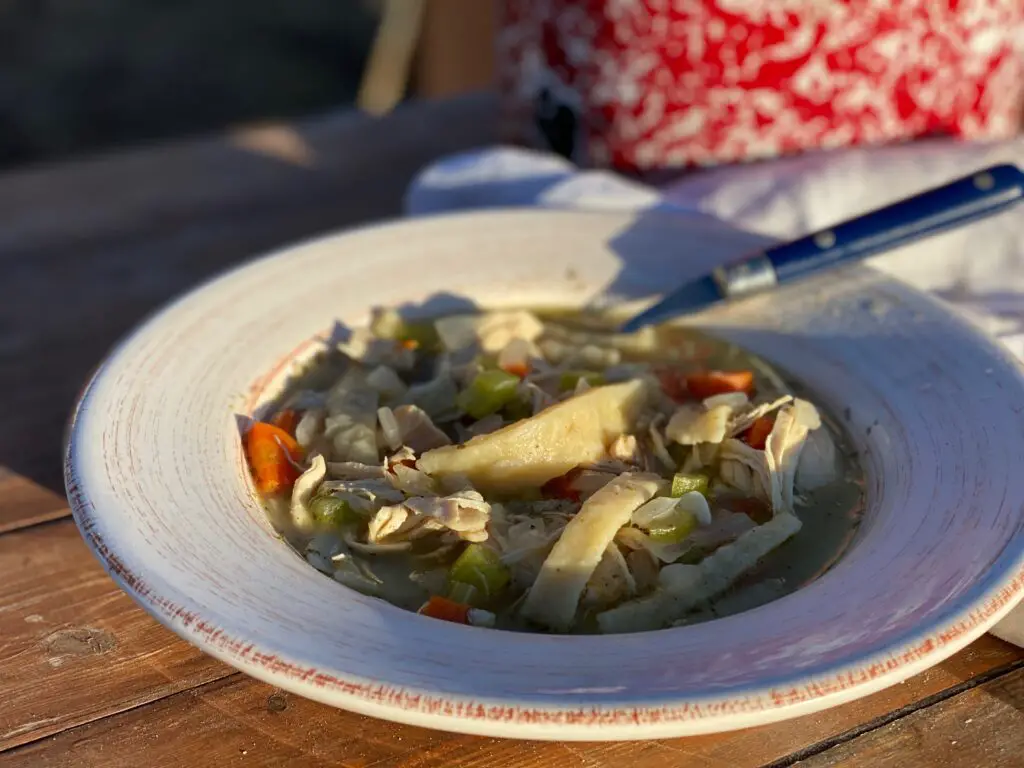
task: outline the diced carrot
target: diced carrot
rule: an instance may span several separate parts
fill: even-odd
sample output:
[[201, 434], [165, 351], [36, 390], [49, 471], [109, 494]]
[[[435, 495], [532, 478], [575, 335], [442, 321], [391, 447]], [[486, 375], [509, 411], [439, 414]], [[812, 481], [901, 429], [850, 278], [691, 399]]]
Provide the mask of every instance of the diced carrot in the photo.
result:
[[525, 378], [530, 372], [530, 365], [527, 363], [510, 363], [501, 367], [505, 372], [516, 376], [521, 379]]
[[751, 370], [729, 372], [717, 371], [710, 371], [688, 375], [686, 379], [686, 386], [690, 394], [697, 399], [702, 399], [716, 395], [735, 392], [741, 392], [749, 394], [753, 390], [754, 376]]
[[764, 449], [768, 438], [774, 426], [775, 421], [772, 416], [762, 416], [755, 421], [743, 436], [744, 441], [753, 448], [760, 450]]
[[399, 342], [401, 346], [405, 349], [410, 350], [417, 350], [420, 346], [420, 341], [413, 339], [404, 339]]
[[573, 483], [580, 473], [580, 469], [573, 469], [563, 475], [552, 479], [543, 484], [541, 488], [541, 492], [546, 498], [563, 499], [575, 502], [580, 501], [581, 495], [579, 491], [573, 487]]
[[275, 496], [289, 491], [301, 472], [295, 464], [303, 458], [303, 451], [292, 436], [278, 426], [263, 422], [255, 422], [245, 436], [245, 446], [248, 460], [259, 494], [266, 496]]
[[418, 612], [423, 615], [442, 620], [462, 624], [469, 624], [469, 613], [471, 606], [453, 601], [447, 598], [435, 595], [430, 598], [427, 603], [420, 608]]
[[769, 521], [772, 517], [771, 505], [759, 498], [746, 498], [731, 499], [722, 502], [725, 507], [731, 511], [747, 515], [754, 522], [760, 525]]
[[299, 420], [299, 414], [294, 410], [288, 408], [277, 413], [271, 421], [272, 424], [282, 429], [290, 435], [294, 435], [297, 424]]

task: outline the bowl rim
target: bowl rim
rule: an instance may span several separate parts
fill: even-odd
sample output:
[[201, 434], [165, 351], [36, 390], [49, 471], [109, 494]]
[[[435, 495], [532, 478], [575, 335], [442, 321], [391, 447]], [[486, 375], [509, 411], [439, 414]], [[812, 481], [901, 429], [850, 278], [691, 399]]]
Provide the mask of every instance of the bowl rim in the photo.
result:
[[[80, 414], [89, 407], [90, 397], [110, 366], [138, 336], [156, 325], [178, 305], [264, 261], [343, 238], [435, 220], [451, 223], [512, 215], [577, 217], [588, 216], [627, 218], [633, 214], [602, 211], [559, 211], [524, 207], [435, 214], [414, 219], [396, 218], [304, 239], [248, 260], [211, 276], [142, 319], [108, 352], [81, 390], [68, 422], [63, 463], [66, 491], [74, 519], [90, 549], [113, 580], [156, 620], [206, 653], [259, 680], [321, 702], [366, 715], [426, 727], [471, 734], [566, 740], [644, 739], [724, 731], [786, 719], [866, 696], [921, 672], [961, 650], [1005, 616], [1024, 595], [1024, 551], [1001, 553], [987, 572], [950, 607], [884, 645], [825, 666], [829, 673], [825, 680], [819, 667], [777, 679], [762, 679], [750, 687], [749, 696], [708, 697], [675, 703], [652, 698], [652, 707], [612, 701], [582, 708], [530, 701], [490, 700], [409, 688], [390, 689], [369, 679], [337, 678], [260, 648], [259, 641], [229, 636], [197, 611], [169, 601], [126, 565], [98, 531], [101, 514], [85, 490], [76, 459]], [[969, 332], [993, 354], [1021, 370], [1020, 363], [981, 330], [947, 310], [940, 300], [883, 274], [885, 284], [919, 300], [925, 300]], [[769, 689], [781, 685], [790, 690], [764, 705]], [[870, 267], [857, 265], [854, 272], [876, 272]], [[753, 707], [749, 697], [760, 697], [763, 701]], [[288, 363], [299, 349], [295, 349], [281, 363]], [[459, 630], [485, 632], [474, 627]]]

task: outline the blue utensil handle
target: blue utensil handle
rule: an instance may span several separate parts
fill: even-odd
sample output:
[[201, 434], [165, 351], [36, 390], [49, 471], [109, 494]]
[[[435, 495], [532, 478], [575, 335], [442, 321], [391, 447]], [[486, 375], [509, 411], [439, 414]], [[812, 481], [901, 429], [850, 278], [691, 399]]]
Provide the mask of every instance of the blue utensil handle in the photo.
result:
[[845, 262], [857, 260], [888, 250], [906, 242], [934, 235], [961, 224], [987, 217], [1012, 205], [1024, 196], [1024, 172], [1009, 163], [981, 170], [942, 186], [794, 241], [768, 249], [762, 254], [773, 264], [778, 282], [787, 282]]

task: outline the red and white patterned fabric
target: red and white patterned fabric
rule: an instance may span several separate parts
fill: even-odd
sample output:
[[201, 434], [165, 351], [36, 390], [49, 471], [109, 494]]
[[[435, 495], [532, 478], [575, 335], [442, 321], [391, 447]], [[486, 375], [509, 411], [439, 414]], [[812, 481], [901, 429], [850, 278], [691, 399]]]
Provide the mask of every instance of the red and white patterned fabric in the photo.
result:
[[544, 144], [581, 163], [636, 171], [749, 160], [817, 148], [889, 142], [942, 133], [973, 139], [1004, 138], [1020, 130], [1024, 99], [1024, 0], [504, 0], [498, 43], [499, 75], [510, 139]]

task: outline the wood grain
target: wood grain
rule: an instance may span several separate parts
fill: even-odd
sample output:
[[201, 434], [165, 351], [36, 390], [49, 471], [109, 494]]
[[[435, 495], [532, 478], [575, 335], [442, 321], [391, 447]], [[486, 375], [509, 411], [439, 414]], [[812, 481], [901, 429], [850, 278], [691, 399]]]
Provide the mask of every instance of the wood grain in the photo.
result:
[[473, 97], [401, 108], [381, 120], [348, 111], [305, 122], [144, 149], [73, 163], [0, 175], [0, 343], [0, 403], [0, 465], [61, 495], [60, 448], [68, 413], [88, 374], [120, 336], [153, 309], [212, 274], [262, 252], [327, 230], [397, 215], [408, 180], [423, 166], [439, 156], [489, 142], [495, 134], [496, 101], [490, 96]]
[[1024, 669], [1020, 669], [930, 707], [923, 708], [883, 728], [878, 729], [826, 751], [800, 764], [808, 768], [856, 767], [885, 768], [901, 766], [954, 766], [996, 768], [1019, 768], [1024, 761]]
[[0, 637], [0, 683], [4, 692], [4, 704], [0, 711], [0, 750], [14, 746], [228, 675], [232, 671], [178, 638], [144, 613], [113, 583], [87, 549], [71, 519], [0, 535]]
[[0, 534], [27, 526], [64, 517], [70, 514], [66, 498], [62, 494], [41, 486], [0, 466], [0, 510]]
[[858, 702], [793, 721], [729, 734], [661, 741], [582, 744], [526, 742], [455, 735], [379, 721], [320, 705], [239, 675], [170, 696], [143, 707], [120, 713], [0, 755], [0, 768], [9, 765], [56, 766], [133, 766], [142, 752], [152, 768], [181, 765], [183, 756], [201, 760], [197, 765], [270, 765], [419, 766], [507, 766], [511, 768], [533, 768], [554, 764], [567, 768], [602, 768], [634, 763], [650, 768], [667, 768], [681, 764], [741, 768], [767, 765], [852, 730], [887, 713], [993, 669], [995, 665], [1012, 665], [1024, 658], [1016, 649], [992, 638], [984, 638], [969, 649], [936, 668], [904, 684]]
[[466, 92], [494, 87], [495, 82], [495, 39], [497, 31], [498, 4], [489, 2], [466, 3], [461, 0], [430, 0], [426, 9], [415, 71], [415, 89], [419, 96], [428, 98], [449, 97]]
[[390, 112], [405, 96], [412, 62], [419, 42], [426, 3], [422, 0], [385, 0], [381, 21], [364, 70], [356, 102], [359, 108], [373, 115], [381, 115]]

